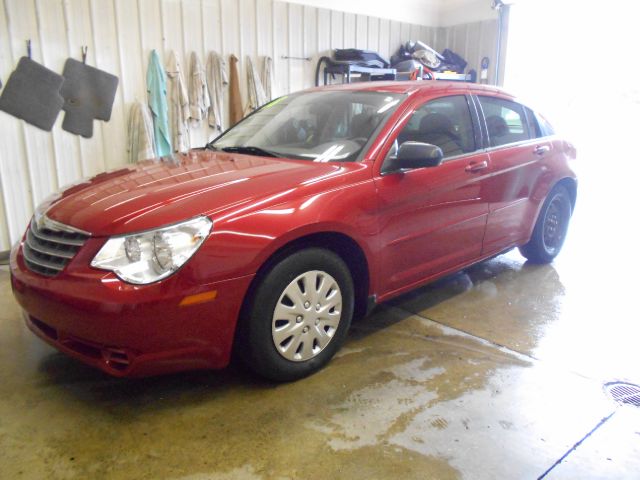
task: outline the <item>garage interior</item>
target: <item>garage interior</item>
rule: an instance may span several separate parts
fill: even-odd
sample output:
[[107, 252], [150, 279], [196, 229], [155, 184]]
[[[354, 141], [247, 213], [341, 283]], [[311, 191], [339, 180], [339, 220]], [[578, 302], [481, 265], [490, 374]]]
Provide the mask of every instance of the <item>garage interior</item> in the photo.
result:
[[[640, 108], [639, 68], [630, 46], [639, 44], [632, 2], [616, 2], [615, 7], [576, 1], [519, 0], [497, 7], [489, 0], [398, 0], [394, 2], [315, 0], [288, 2], [273, 0], [0, 0], [0, 80], [5, 83], [31, 39], [32, 58], [60, 73], [66, 57], [80, 58], [81, 46], [88, 46], [86, 62], [120, 77], [110, 122], [95, 122], [92, 138], [80, 138], [62, 130], [60, 117], [51, 132], [44, 132], [0, 111], [0, 259], [0, 478], [121, 479], [431, 479], [640, 479], [640, 396], [616, 397], [615, 382], [640, 384], [637, 348], [640, 331], [635, 305], [637, 260], [632, 248], [638, 231], [635, 190], [639, 169], [633, 141]], [[407, 40], [420, 40], [439, 51], [448, 48], [460, 55], [480, 75], [483, 57], [489, 58], [486, 83], [500, 85], [536, 106], [577, 146], [578, 203], [563, 251], [551, 265], [531, 265], [514, 250], [378, 306], [372, 315], [353, 324], [345, 346], [325, 369], [308, 378], [284, 385], [265, 382], [234, 365], [222, 371], [199, 371], [140, 379], [114, 379], [59, 353], [28, 332], [12, 293], [6, 253], [20, 239], [36, 205], [64, 185], [126, 164], [129, 106], [146, 98], [145, 75], [149, 52], [155, 48], [164, 59], [172, 49], [186, 66], [189, 52], [233, 54], [240, 59], [240, 79], [246, 79], [246, 58], [273, 58], [273, 97], [313, 86], [317, 59], [336, 48], [372, 49], [388, 59]], [[203, 145], [215, 133], [204, 125], [189, 132], [191, 146]], [[241, 96], [247, 99], [247, 83], [241, 81]], [[225, 92], [224, 111], [230, 110]]]

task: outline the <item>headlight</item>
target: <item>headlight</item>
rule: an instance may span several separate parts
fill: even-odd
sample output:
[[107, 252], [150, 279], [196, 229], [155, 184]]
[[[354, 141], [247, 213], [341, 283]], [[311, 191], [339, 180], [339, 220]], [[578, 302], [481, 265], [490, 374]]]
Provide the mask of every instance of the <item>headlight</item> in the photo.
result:
[[212, 221], [206, 217], [198, 217], [182, 223], [154, 230], [119, 236], [111, 237], [100, 250], [91, 262], [91, 267], [112, 271], [124, 281], [136, 284], [148, 284], [166, 278], [186, 263], [197, 250], [209, 234], [212, 227]]

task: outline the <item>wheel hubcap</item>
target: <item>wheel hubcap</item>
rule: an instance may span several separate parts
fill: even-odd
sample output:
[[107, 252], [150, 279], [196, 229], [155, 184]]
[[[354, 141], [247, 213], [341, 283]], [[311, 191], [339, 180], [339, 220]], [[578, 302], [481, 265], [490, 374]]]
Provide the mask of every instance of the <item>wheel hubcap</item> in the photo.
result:
[[283, 291], [276, 305], [272, 319], [272, 337], [277, 350], [287, 360], [299, 362], [308, 360], [319, 354], [329, 343], [335, 334], [341, 318], [342, 297], [338, 282], [326, 272], [314, 270], [301, 274], [290, 283]]

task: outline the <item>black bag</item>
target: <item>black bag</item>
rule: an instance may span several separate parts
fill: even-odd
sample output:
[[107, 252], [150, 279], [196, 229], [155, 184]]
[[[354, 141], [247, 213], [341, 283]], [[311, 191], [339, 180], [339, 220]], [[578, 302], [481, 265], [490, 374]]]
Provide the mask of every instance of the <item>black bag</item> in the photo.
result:
[[411, 60], [412, 56], [410, 52], [406, 49], [405, 45], [401, 45], [399, 51], [391, 57], [391, 66], [395, 68], [395, 64], [396, 65], [407, 60]]
[[451, 70], [457, 73], [463, 74], [468, 63], [461, 57], [449, 49], [445, 49], [442, 53], [444, 59], [441, 66], [437, 69], [439, 71]]
[[334, 58], [336, 61], [353, 63], [359, 65], [376, 68], [389, 68], [389, 62], [383, 58], [376, 52], [368, 50], [352, 49], [335, 49]]

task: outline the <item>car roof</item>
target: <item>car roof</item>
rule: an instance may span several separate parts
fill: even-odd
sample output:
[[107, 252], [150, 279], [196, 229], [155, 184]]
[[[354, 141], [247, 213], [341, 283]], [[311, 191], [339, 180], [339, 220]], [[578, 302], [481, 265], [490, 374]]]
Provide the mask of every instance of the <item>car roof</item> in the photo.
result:
[[412, 94], [419, 92], [430, 92], [434, 93], [442, 91], [464, 91], [468, 93], [485, 93], [500, 94], [510, 97], [514, 97], [502, 89], [491, 85], [485, 85], [474, 83], [454, 81], [439, 81], [428, 80], [424, 81], [388, 81], [356, 82], [348, 84], [339, 84], [316, 87], [309, 90], [314, 91], [325, 91], [329, 90], [346, 91], [367, 91], [391, 93]]

